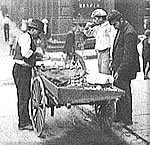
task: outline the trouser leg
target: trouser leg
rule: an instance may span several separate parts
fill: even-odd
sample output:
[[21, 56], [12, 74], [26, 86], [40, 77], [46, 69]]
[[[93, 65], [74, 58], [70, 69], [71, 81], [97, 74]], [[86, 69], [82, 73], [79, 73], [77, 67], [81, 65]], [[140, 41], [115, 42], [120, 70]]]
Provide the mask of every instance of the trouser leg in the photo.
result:
[[5, 41], [7, 41], [7, 37], [6, 28], [4, 26], [4, 33]]
[[98, 51], [98, 67], [99, 73], [108, 74], [110, 74], [109, 67], [109, 60], [110, 56], [109, 51], [109, 47], [107, 50], [103, 51]]
[[10, 45], [10, 51], [9, 55], [12, 55], [12, 45]]
[[5, 41], [9, 41], [9, 24], [4, 24], [4, 33]]
[[148, 78], [148, 73], [150, 69], [150, 62], [147, 61], [146, 67], [145, 70], [145, 77]]
[[121, 97], [121, 99], [117, 102], [116, 107], [116, 116], [118, 120], [122, 120], [123, 122], [127, 122], [132, 121], [132, 100], [131, 85], [130, 87], [131, 81], [117, 80], [115, 83], [116, 86], [125, 91], [125, 95]]
[[6, 28], [7, 37], [7, 41], [9, 41], [9, 25], [7, 29]]
[[145, 76], [146, 63], [147, 63], [145, 59], [143, 59], [143, 70]]
[[29, 114], [28, 106], [30, 97], [30, 89], [31, 75], [31, 71], [30, 69], [32, 68], [23, 67], [19, 65], [15, 65], [13, 69], [13, 75], [17, 90], [17, 94], [18, 100], [17, 104], [18, 108], [18, 112], [19, 122], [18, 126], [20, 127], [25, 126], [31, 123], [30, 119]]

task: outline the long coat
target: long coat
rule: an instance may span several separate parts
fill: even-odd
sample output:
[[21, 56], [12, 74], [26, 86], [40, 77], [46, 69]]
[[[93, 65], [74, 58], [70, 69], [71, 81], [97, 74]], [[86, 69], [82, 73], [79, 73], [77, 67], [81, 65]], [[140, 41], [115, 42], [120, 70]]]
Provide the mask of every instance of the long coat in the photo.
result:
[[65, 53], [68, 55], [71, 55], [69, 54], [75, 52], [75, 33], [72, 29], [71, 31], [69, 31], [66, 37], [66, 39], [63, 51]]
[[114, 72], [118, 72], [119, 76], [118, 74], [119, 78], [117, 79], [126, 80], [130, 80], [135, 78], [138, 71], [140, 71], [139, 55], [137, 50], [138, 36], [136, 32], [132, 26], [126, 21], [125, 22], [123, 26], [120, 31], [119, 35], [117, 36], [116, 34], [116, 37], [114, 41], [112, 57], [113, 59], [112, 64], [112, 68]]

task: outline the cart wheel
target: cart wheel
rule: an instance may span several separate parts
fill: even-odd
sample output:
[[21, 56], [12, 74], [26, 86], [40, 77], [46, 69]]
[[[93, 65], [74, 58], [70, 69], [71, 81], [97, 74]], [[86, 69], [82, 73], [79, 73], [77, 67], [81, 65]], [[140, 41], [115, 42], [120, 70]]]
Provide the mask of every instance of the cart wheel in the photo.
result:
[[34, 130], [37, 135], [37, 136], [41, 136], [44, 130], [45, 121], [46, 109], [46, 98], [44, 90], [44, 86], [42, 81], [40, 77], [38, 76], [34, 78], [31, 85], [31, 97], [29, 103], [29, 109], [30, 119], [31, 119]]
[[103, 131], [104, 131], [110, 128], [112, 124], [113, 120], [114, 122], [115, 113], [114, 100], [111, 100], [107, 101], [103, 101], [98, 104], [95, 104], [95, 114], [100, 127]]

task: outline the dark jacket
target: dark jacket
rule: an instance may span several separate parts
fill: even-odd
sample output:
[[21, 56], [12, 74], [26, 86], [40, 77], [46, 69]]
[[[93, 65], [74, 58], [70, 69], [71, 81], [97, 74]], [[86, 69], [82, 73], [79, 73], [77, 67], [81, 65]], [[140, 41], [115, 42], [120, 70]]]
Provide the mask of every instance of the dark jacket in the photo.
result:
[[148, 41], [148, 37], [144, 39], [142, 43], [143, 45], [143, 47], [142, 56], [145, 62], [149, 61], [148, 62], [150, 61], [150, 45]]
[[117, 35], [114, 42], [112, 58], [113, 58], [112, 64], [112, 68], [114, 72], [118, 72], [118, 79], [125, 80], [130, 80], [135, 78], [138, 71], [140, 71], [139, 55], [137, 50], [138, 36], [136, 32], [132, 26], [126, 21], [125, 22], [123, 26], [120, 31], [120, 33], [117, 38]]

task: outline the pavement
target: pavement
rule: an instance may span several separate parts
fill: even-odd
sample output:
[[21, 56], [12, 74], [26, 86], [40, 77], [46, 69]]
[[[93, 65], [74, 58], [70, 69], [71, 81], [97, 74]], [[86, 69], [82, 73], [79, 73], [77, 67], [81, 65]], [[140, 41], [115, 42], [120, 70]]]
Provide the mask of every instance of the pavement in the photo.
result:
[[[123, 140], [127, 142], [127, 144], [134, 145], [149, 145], [150, 143], [150, 80], [144, 80], [143, 77], [143, 73], [141, 72], [139, 72], [136, 79], [132, 81], [131, 88], [132, 88], [133, 102], [133, 125], [127, 126], [126, 126], [119, 124], [114, 124], [111, 130]], [[97, 63], [96, 59], [94, 60], [87, 59], [86, 60], [87, 56], [96, 55], [94, 50], [87, 50], [83, 52], [78, 52], [83, 56], [84, 56], [86, 64], [89, 70], [96, 71], [97, 71]], [[22, 33], [21, 32], [16, 26], [15, 23], [12, 23], [11, 32], [13, 34], [18, 36]], [[4, 75], [10, 75], [11, 77], [11, 73], [12, 72], [8, 71], [8, 74], [4, 74], [3, 71], [3, 69], [1, 69], [0, 72], [0, 77], [2, 77]], [[2, 51], [7, 52], [4, 54], [9, 55], [7, 49], [7, 51], [3, 49]], [[3, 38], [0, 38], [2, 42], [3, 40], [4, 42]], [[5, 43], [4, 43], [4, 45], [9, 45]], [[7, 66], [8, 69], [10, 70], [11, 69]], [[12, 57], [8, 58], [11, 59], [12, 59]], [[1, 57], [3, 57], [2, 54]]]

